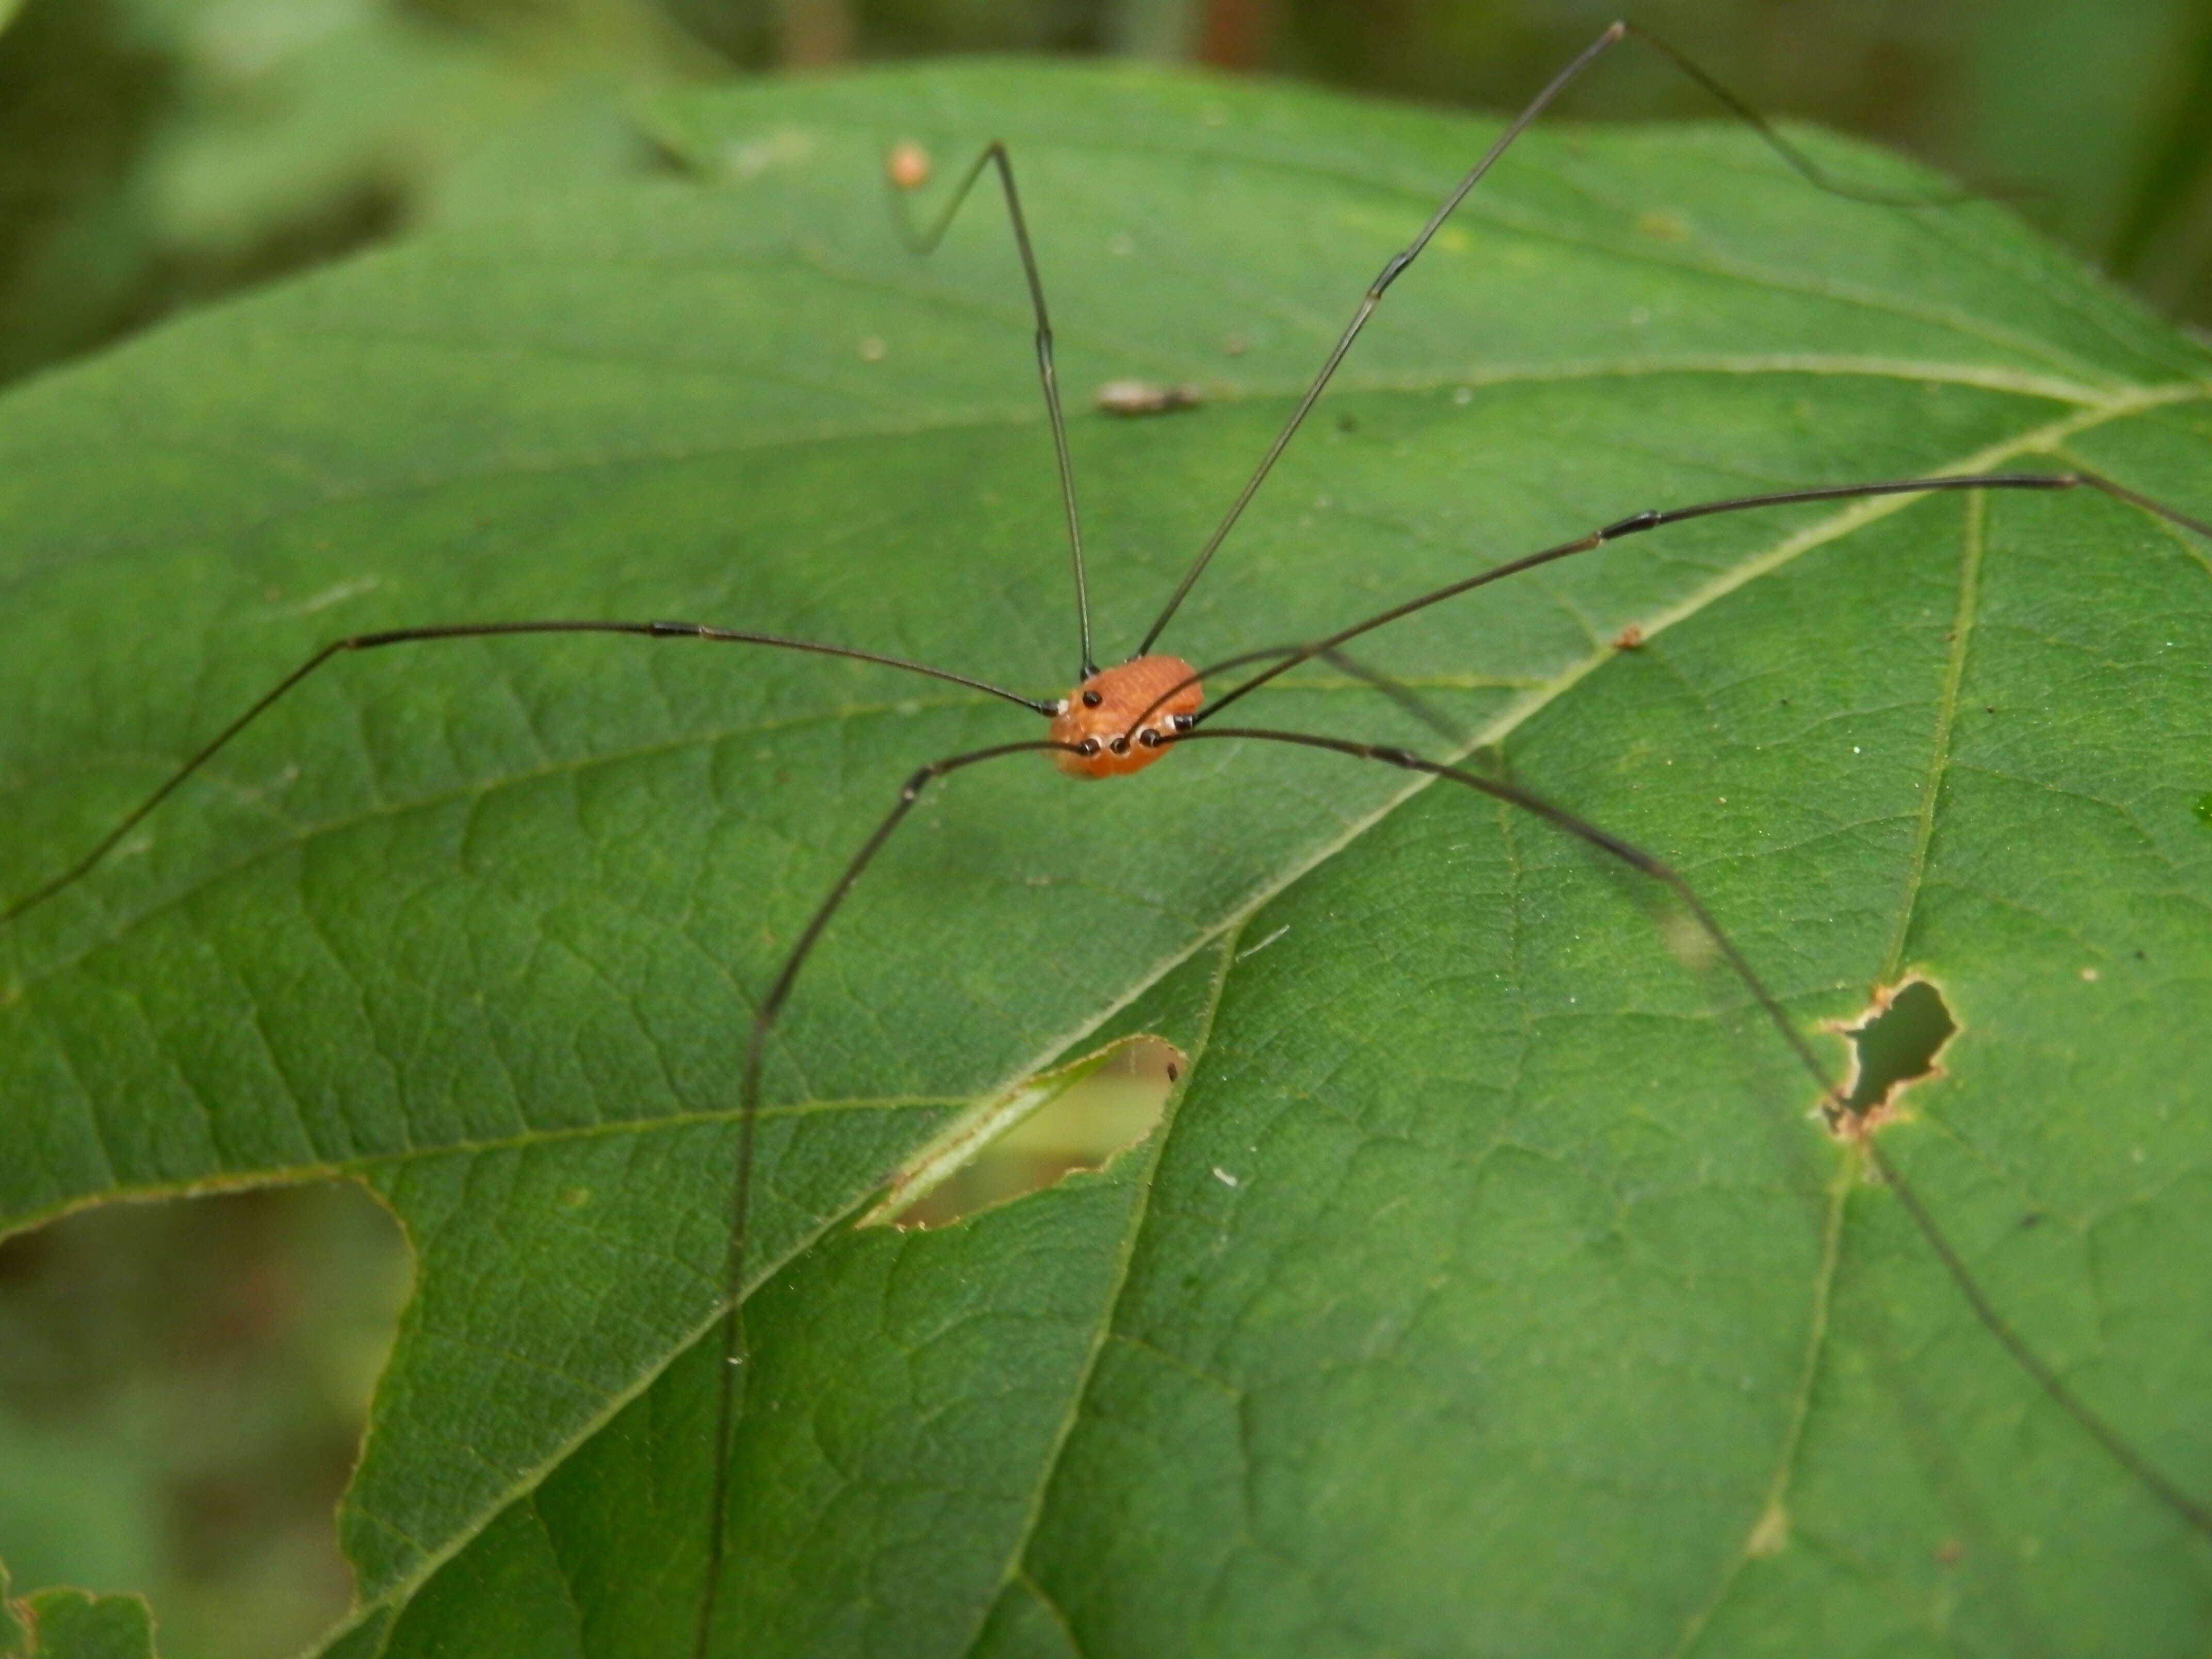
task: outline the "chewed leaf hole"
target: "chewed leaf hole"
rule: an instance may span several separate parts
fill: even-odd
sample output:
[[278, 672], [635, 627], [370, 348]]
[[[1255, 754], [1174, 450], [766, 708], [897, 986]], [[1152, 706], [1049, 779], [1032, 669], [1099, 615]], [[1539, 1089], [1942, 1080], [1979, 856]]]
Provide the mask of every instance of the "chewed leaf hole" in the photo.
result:
[[1895, 1112], [1900, 1094], [1913, 1082], [1941, 1073], [1936, 1060], [1958, 1027], [1938, 989], [1927, 980], [1916, 978], [1882, 990], [1857, 1024], [1842, 1028], [1854, 1051], [1853, 1075], [1845, 1098], [1832, 1115], [1839, 1130], [1854, 1133], [1872, 1127]]
[[1127, 1037], [1068, 1066], [1036, 1076], [969, 1111], [902, 1166], [878, 1204], [860, 1224], [920, 1228], [947, 1226], [983, 1210], [1054, 1185], [1073, 1171], [1099, 1169], [1118, 1153], [1150, 1136], [1188, 1065], [1182, 1052], [1158, 1037]]

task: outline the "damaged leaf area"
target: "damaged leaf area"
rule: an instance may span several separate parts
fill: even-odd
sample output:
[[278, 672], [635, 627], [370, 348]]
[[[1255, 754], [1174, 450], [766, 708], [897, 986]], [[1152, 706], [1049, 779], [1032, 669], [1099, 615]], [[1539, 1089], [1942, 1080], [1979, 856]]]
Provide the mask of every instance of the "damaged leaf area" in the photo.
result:
[[[1902, 1207], [1804, 1112], [1808, 1081], [1711, 947], [1686, 948], [1633, 872], [1470, 793], [1337, 755], [1216, 741], [1111, 783], [1073, 783], [1034, 754], [976, 764], [925, 795], [821, 940], [767, 1053], [720, 1655], [1744, 1654], [2204, 1652], [2212, 1547], [2059, 1411], [1982, 1327]], [[477, 617], [670, 617], [840, 641], [1059, 696], [1078, 667], [1050, 443], [1006, 224], [979, 195], [930, 263], [911, 262], [882, 217], [885, 137], [956, 159], [1000, 137], [1016, 157], [1069, 385], [1202, 385], [1204, 404], [1164, 421], [1070, 410], [1102, 660], [1127, 653], [1282, 422], [1365, 283], [1493, 134], [1486, 123], [1239, 82], [1001, 64], [687, 93], [646, 115], [672, 169], [587, 186], [535, 178], [464, 222], [177, 324], [0, 400], [0, 891], [40, 881], [321, 641], [365, 629]], [[734, 1114], [754, 998], [908, 776], [933, 758], [1042, 735], [1022, 709], [868, 665], [678, 641], [526, 639], [368, 652], [319, 673], [72, 890], [0, 933], [0, 1217], [16, 1228], [100, 1200], [341, 1173], [368, 1183], [404, 1225], [420, 1275], [337, 1527], [360, 1592], [331, 1659], [685, 1653], [702, 1559]], [[2212, 551], [2114, 499], [2062, 492], [1832, 503], [1691, 520], [1520, 575], [1369, 635], [1359, 664], [1411, 697], [1318, 662], [1239, 706], [1249, 722], [1448, 755], [1455, 744], [1678, 869], [1839, 1081], [1866, 993], [1918, 965], [1965, 1032], [1880, 1145], [2024, 1342], [2181, 1489], [2212, 1494], [2212, 842], [2195, 807], [2211, 766]], [[1337, 383], [1161, 643], [1195, 664], [1280, 642], [1645, 508], [1867, 477], [2080, 465], [2191, 513], [2212, 510], [2212, 359], [1986, 206], [1904, 214], [1820, 196], [1741, 131], [1538, 129], [1393, 289]], [[1187, 1059], [1158, 1127], [1106, 1164], [935, 1229], [854, 1225], [970, 1106], [1143, 1033]], [[1824, 165], [1875, 187], [1922, 188], [1902, 162], [1808, 135]]]
[[1133, 1036], [1068, 1066], [1039, 1075], [965, 1113], [905, 1163], [888, 1183], [883, 1198], [859, 1224], [924, 1227], [950, 1225], [984, 1208], [1046, 1188], [1075, 1170], [1095, 1170], [1151, 1134], [1188, 1062], [1185, 1055], [1157, 1037]]
[[1895, 986], [1881, 988], [1856, 1022], [1838, 1028], [1851, 1045], [1851, 1074], [1832, 1116], [1832, 1127], [1851, 1135], [1865, 1133], [1897, 1116], [1902, 1095], [1916, 1081], [1942, 1073], [1938, 1060], [1958, 1027], [1936, 985], [1917, 976]]

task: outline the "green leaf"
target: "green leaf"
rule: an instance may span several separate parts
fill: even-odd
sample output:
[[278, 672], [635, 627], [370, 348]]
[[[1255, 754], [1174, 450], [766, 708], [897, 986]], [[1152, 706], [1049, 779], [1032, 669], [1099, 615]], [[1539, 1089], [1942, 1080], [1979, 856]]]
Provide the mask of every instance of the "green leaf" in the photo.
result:
[[[1106, 787], [1022, 757], [964, 771], [930, 793], [823, 939], [770, 1049], [722, 1651], [765, 1653], [2202, 1651], [2212, 1548], [2057, 1407], [1976, 1319], [1898, 1200], [1808, 1115], [1819, 1097], [1735, 981], [1686, 966], [1648, 881], [1469, 793], [1340, 757], [1221, 741]], [[1486, 124], [1237, 83], [1021, 66], [921, 70], [690, 97], [653, 118], [678, 172], [614, 186], [543, 180], [434, 235], [179, 325], [0, 403], [0, 798], [8, 890], [33, 886], [322, 640], [400, 623], [523, 617], [675, 617], [850, 642], [1057, 696], [1074, 677], [1075, 628], [1018, 273], [996, 204], [979, 198], [932, 263], [910, 262], [884, 224], [882, 149], [911, 136], [951, 167], [990, 137], [1011, 141], [1054, 305], [1105, 657], [1128, 650], [1288, 410], [1364, 283], [1487, 141]], [[1039, 732], [1018, 709], [866, 665], [697, 645], [605, 640], [426, 644], [345, 659], [303, 686], [86, 880], [0, 935], [0, 1204], [15, 1225], [108, 1198], [342, 1175], [368, 1182], [405, 1225], [420, 1275], [340, 1524], [362, 1598], [331, 1655], [684, 1652], [702, 1567], [733, 1109], [751, 1004], [842, 864], [925, 760]], [[1680, 868], [1835, 1070], [1872, 988], [1917, 971], [1960, 1028], [1881, 1144], [2020, 1336], [2140, 1455], [2199, 1499], [2211, 1494], [2212, 843], [2212, 550], [2151, 516], [2087, 493], [1886, 500], [1704, 519], [1516, 579], [1379, 632], [1366, 653], [1533, 787]], [[2090, 466], [2186, 512], [2212, 512], [2212, 363], [1990, 207], [1903, 213], [1817, 194], [1740, 130], [1534, 132], [1407, 276], [1164, 643], [1195, 661], [1292, 639], [1636, 510], [1751, 491], [1976, 468]], [[1108, 1170], [928, 1235], [849, 1229], [885, 1176], [975, 1098], [1140, 1029], [1191, 1056], [1163, 1129]], [[1395, 702], [1333, 671], [1242, 704], [1251, 722], [1441, 747]], [[1091, 386], [1127, 375], [1201, 386], [1198, 411], [1121, 422], [1080, 407]], [[1813, 140], [1850, 178], [1910, 185], [1899, 162]]]
[[45, 1589], [19, 1599], [11, 1595], [8, 1572], [0, 1565], [0, 1659], [153, 1659], [155, 1650], [150, 1611], [143, 1599], [127, 1595], [97, 1595], [75, 1589]]

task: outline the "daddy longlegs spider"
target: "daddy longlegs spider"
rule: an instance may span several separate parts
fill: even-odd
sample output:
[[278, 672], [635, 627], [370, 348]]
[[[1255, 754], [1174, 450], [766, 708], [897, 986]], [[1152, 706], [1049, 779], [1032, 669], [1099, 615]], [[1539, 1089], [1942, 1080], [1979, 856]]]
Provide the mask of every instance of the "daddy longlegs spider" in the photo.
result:
[[[1437, 206], [1414, 239], [1385, 264], [1276, 434], [1126, 662], [1100, 670], [1094, 657], [1081, 518], [1045, 292], [1007, 149], [992, 143], [959, 176], [925, 229], [908, 233], [916, 252], [933, 252], [978, 183], [997, 184], [1026, 284], [1067, 541], [1079, 626], [1079, 674], [1065, 695], [1043, 699], [905, 657], [780, 633], [665, 621], [503, 621], [420, 625], [350, 635], [318, 650], [222, 727], [78, 858], [7, 904], [0, 923], [12, 923], [94, 873], [150, 813], [263, 714], [338, 656], [409, 643], [530, 635], [595, 634], [738, 644], [848, 659], [1017, 704], [1049, 723], [1046, 735], [993, 743], [941, 757], [914, 770], [793, 938], [754, 1008], [738, 1085], [736, 1163], [731, 1181], [708, 1540], [691, 1647], [697, 1656], [712, 1652], [730, 1514], [746, 1497], [730, 1485], [744, 1356], [743, 1316], [769, 1042], [815, 951], [872, 865], [935, 782], [1004, 758], [1049, 758], [1064, 772], [1088, 780], [1136, 773], [1184, 745], [1220, 742], [1317, 751], [1446, 785], [1544, 824], [1663, 895], [1686, 923], [1687, 954], [1705, 956], [1737, 987], [1772, 1044], [1809, 1079], [1805, 1087], [1904, 1211], [1983, 1328], [2057, 1408], [2186, 1528], [2212, 1537], [2212, 1512], [2182, 1472], [2160, 1468], [2023, 1339], [1873, 1133], [1857, 1133], [1841, 1113], [1838, 1079], [1743, 948], [1666, 859], [1557, 804], [1511, 775], [1455, 755], [1440, 760], [1407, 745], [1217, 718], [1316, 660], [1343, 665], [1384, 690], [1403, 690], [1350, 655], [1393, 623], [1504, 580], [1688, 521], [1817, 505], [1964, 498], [1978, 514], [1990, 497], [2090, 491], [2180, 534], [2212, 541], [2212, 526], [2087, 466], [1979, 470], [1762, 490], [1637, 510], [1548, 546], [1397, 599], [1328, 633], [1194, 665], [1154, 648], [1321, 399], [1386, 293], [1437, 238], [1457, 208], [1531, 124], [1593, 63], [1623, 40], [1642, 40], [1699, 82], [1814, 187], [1891, 213], [1941, 213], [1954, 198], [1866, 191], [1838, 179], [1664, 43], [1626, 24], [1615, 24], [1563, 69], [1505, 128]], [[895, 202], [927, 182], [911, 152], [897, 153], [890, 165]], [[1620, 650], [1644, 650], [1646, 630], [1632, 623], [1614, 641]]]

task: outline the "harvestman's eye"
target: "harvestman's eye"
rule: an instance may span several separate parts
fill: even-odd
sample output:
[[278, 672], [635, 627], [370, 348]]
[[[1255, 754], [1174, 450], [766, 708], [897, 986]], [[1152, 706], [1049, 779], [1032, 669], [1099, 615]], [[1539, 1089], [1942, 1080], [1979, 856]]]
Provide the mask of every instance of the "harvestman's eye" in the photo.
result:
[[1097, 708], [1103, 702], [1103, 694], [1093, 690], [1082, 692], [1082, 701], [1086, 707]]

